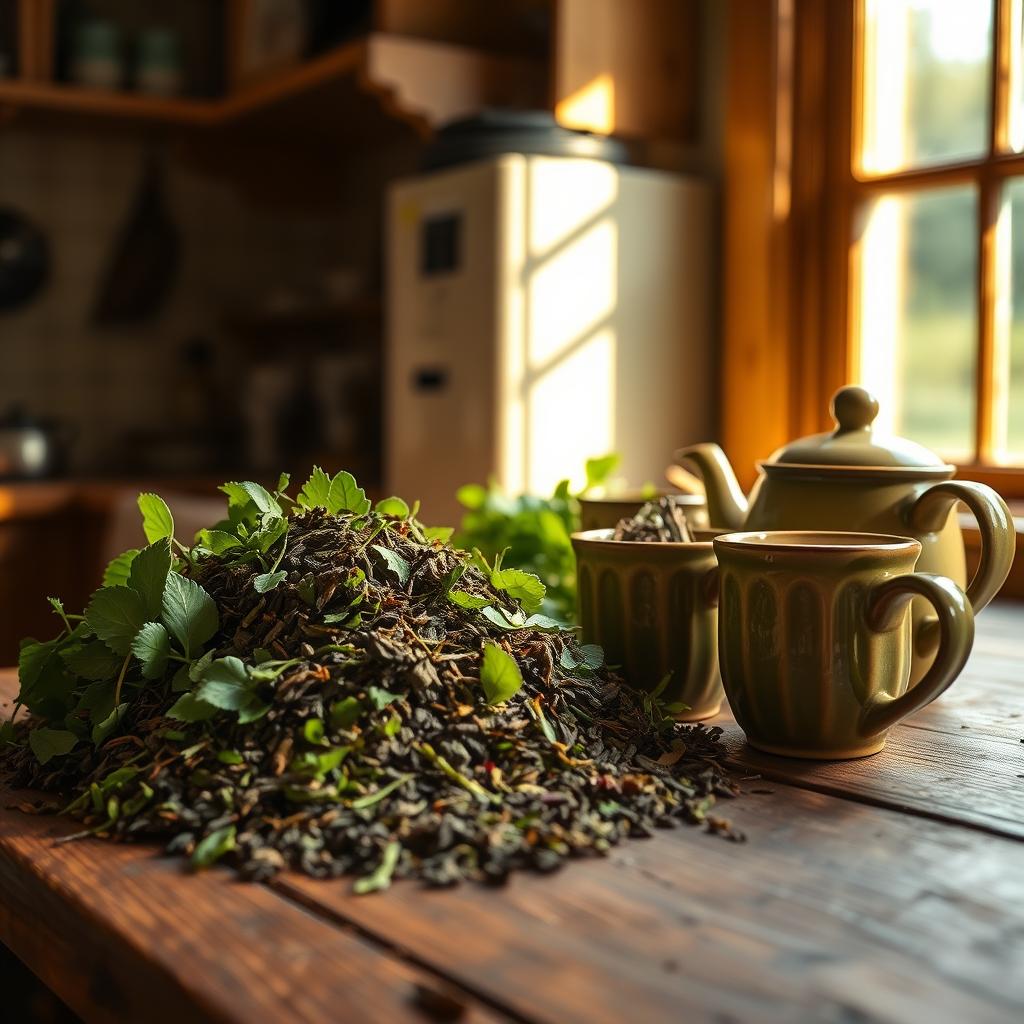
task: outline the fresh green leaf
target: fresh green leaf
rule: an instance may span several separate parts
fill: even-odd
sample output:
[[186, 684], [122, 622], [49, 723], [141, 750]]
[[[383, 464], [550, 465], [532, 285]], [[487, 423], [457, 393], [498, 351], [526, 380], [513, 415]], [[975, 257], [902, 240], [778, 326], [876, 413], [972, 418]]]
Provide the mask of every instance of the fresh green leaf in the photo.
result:
[[170, 640], [168, 632], [162, 623], [150, 621], [142, 626], [131, 644], [131, 652], [141, 662], [142, 674], [146, 679], [154, 680], [162, 677], [165, 673], [170, 651]]
[[287, 578], [287, 572], [282, 570], [272, 573], [266, 573], [258, 575], [254, 578], [253, 583], [254, 588], [257, 592], [262, 594], [274, 589]]
[[215, 602], [199, 584], [172, 571], [168, 576], [162, 600], [162, 619], [172, 634], [181, 644], [187, 659], [192, 658], [192, 653], [213, 637], [219, 627], [219, 618]]
[[132, 562], [139, 553], [139, 549], [129, 549], [114, 558], [107, 566], [103, 573], [102, 582], [103, 587], [123, 586], [127, 585]]
[[90, 629], [114, 652], [123, 656], [129, 653], [132, 641], [141, 627], [147, 620], [146, 608], [142, 597], [138, 592], [126, 586], [102, 587], [92, 595], [85, 611], [85, 620]]
[[316, 745], [322, 745], [326, 742], [324, 737], [325, 731], [324, 721], [317, 719], [309, 719], [304, 723], [303, 730], [304, 739], [309, 743]]
[[393, 496], [380, 500], [375, 507], [375, 513], [401, 519], [405, 519], [409, 517], [410, 511], [408, 504], [402, 499], [398, 497]]
[[390, 549], [380, 545], [371, 545], [372, 550], [379, 554], [387, 567], [397, 578], [399, 585], [403, 586], [408, 582], [411, 572], [411, 566], [402, 556]]
[[480, 597], [472, 595], [465, 591], [459, 590], [452, 590], [447, 595], [449, 600], [453, 603], [462, 608], [469, 609], [477, 609], [487, 607], [490, 603], [490, 599], [486, 597]]
[[298, 496], [298, 503], [302, 506], [307, 508], [320, 507], [331, 511], [330, 502], [331, 478], [319, 467], [315, 466], [310, 477], [303, 486]]
[[248, 703], [253, 694], [254, 684], [244, 663], [238, 657], [230, 656], [212, 661], [204, 673], [196, 693], [200, 699], [222, 710], [238, 711]]
[[493, 643], [485, 643], [480, 670], [480, 678], [488, 704], [496, 704], [507, 700], [516, 694], [524, 682], [521, 671], [515, 660], [500, 647]]
[[451, 538], [454, 533], [454, 528], [442, 526], [423, 527], [423, 534], [427, 540], [437, 540], [443, 543], [447, 543]]
[[487, 606], [480, 609], [482, 615], [490, 621], [501, 628], [510, 631], [525, 628], [525, 618], [520, 611], [510, 616], [501, 609], [491, 606]]
[[461, 505], [470, 510], [476, 510], [481, 508], [486, 502], [488, 495], [486, 489], [482, 486], [478, 484], [468, 484], [459, 488], [456, 493], [456, 498]]
[[279, 473], [276, 490], [277, 495], [282, 495], [288, 488], [290, 484], [290, 474], [286, 472]]
[[79, 740], [71, 731], [40, 727], [34, 729], [29, 732], [28, 740], [30, 748], [40, 764], [45, 765], [54, 757], [64, 755], [71, 751]]
[[353, 890], [356, 894], [361, 895], [380, 890], [386, 889], [390, 886], [392, 877], [399, 861], [401, 850], [401, 844], [396, 841], [392, 841], [385, 847], [381, 861], [377, 868], [370, 874], [356, 880], [353, 886]]
[[600, 457], [592, 458], [587, 460], [585, 465], [586, 479], [586, 489], [589, 490], [604, 483], [620, 463], [621, 457], [614, 452]]
[[288, 523], [285, 518], [271, 514], [264, 514], [261, 519], [261, 526], [253, 532], [248, 542], [250, 546], [265, 554], [288, 532]]
[[329, 721], [332, 729], [349, 730], [363, 712], [361, 703], [356, 697], [348, 696], [332, 705], [329, 715]]
[[152, 544], [139, 552], [131, 564], [128, 585], [141, 596], [147, 616], [152, 619], [158, 617], [161, 611], [163, 594], [171, 564], [170, 544], [164, 539]]
[[261, 485], [252, 481], [242, 481], [240, 486], [261, 513], [270, 514], [279, 517], [283, 515], [283, 510], [275, 498]]
[[202, 678], [207, 668], [213, 660], [215, 652], [213, 650], [209, 650], [189, 665], [186, 665], [188, 679], [193, 683], [198, 683]]
[[230, 550], [240, 547], [243, 543], [236, 535], [226, 531], [217, 529], [203, 529], [198, 532], [196, 540], [197, 544], [217, 555], [223, 554]]
[[217, 760], [221, 763], [228, 765], [236, 765], [244, 763], [244, 759], [240, 753], [234, 750], [224, 750], [217, 753]]
[[546, 591], [544, 584], [533, 574], [518, 569], [510, 568], [494, 572], [491, 577], [491, 582], [493, 586], [506, 592], [512, 597], [520, 602], [524, 609], [528, 612], [536, 611], [542, 604]]
[[400, 694], [393, 693], [384, 688], [371, 685], [367, 687], [367, 695], [373, 707], [377, 710], [381, 710], [400, 698]]
[[235, 825], [228, 825], [212, 832], [197, 843], [191, 858], [191, 867], [195, 870], [208, 868], [227, 853], [235, 849], [236, 829]]
[[173, 517], [165, 501], [157, 495], [152, 493], [141, 493], [137, 500], [138, 506], [143, 518], [143, 530], [150, 545], [160, 540], [173, 538], [174, 528]]
[[123, 718], [129, 707], [128, 703], [121, 703], [112, 709], [108, 715], [94, 725], [91, 735], [92, 743], [98, 747], [116, 728]]
[[586, 644], [581, 646], [580, 651], [588, 668], [595, 670], [599, 669], [604, 663], [604, 653], [603, 648], [598, 645], [592, 644]]
[[22, 689], [31, 689], [42, 673], [45, 666], [58, 650], [57, 641], [40, 642], [32, 638], [26, 638], [21, 641], [18, 660], [19, 678]]
[[344, 511], [351, 512], [357, 516], [365, 515], [370, 510], [370, 502], [366, 497], [364, 489], [359, 487], [354, 477], [346, 471], [340, 471], [331, 482], [328, 507], [330, 511], [336, 513]]
[[216, 714], [218, 709], [212, 705], [200, 700], [192, 692], [185, 692], [167, 712], [167, 717], [180, 721], [192, 723], [205, 721], [211, 718]]
[[113, 678], [119, 670], [122, 660], [101, 641], [95, 640], [81, 644], [77, 644], [61, 651], [61, 657], [69, 670], [77, 676], [87, 680], [105, 680]]

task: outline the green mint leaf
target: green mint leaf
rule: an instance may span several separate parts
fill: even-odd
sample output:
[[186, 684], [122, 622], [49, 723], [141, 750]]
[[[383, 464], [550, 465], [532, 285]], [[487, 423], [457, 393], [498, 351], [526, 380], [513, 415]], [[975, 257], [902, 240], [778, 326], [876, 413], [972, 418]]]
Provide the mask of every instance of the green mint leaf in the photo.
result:
[[361, 702], [355, 697], [349, 696], [332, 704], [329, 714], [329, 722], [332, 729], [348, 730], [356, 721], [362, 712]]
[[617, 454], [611, 453], [606, 455], [586, 460], [585, 468], [586, 476], [586, 490], [590, 489], [604, 483], [621, 462], [621, 457]]
[[352, 512], [357, 516], [364, 515], [370, 510], [370, 502], [366, 497], [364, 489], [359, 486], [351, 473], [343, 470], [336, 474], [331, 483], [328, 508], [330, 512], [337, 513], [344, 511]]
[[197, 535], [197, 545], [206, 549], [216, 555], [220, 555], [234, 548], [242, 546], [242, 541], [235, 535], [226, 531], [215, 529], [201, 529]]
[[257, 592], [262, 594], [274, 589], [287, 578], [287, 572], [282, 570], [272, 573], [266, 573], [256, 576], [253, 581], [254, 588]]
[[358, 879], [353, 883], [353, 892], [360, 895], [388, 888], [398, 863], [401, 851], [401, 843], [392, 840], [385, 848], [380, 864], [372, 873]]
[[152, 544], [159, 540], [173, 538], [174, 528], [173, 517], [165, 501], [155, 493], [141, 493], [137, 500], [138, 506], [143, 518], [143, 529], [149, 543]]
[[531, 628], [544, 631], [565, 632], [570, 633], [575, 632], [575, 627], [552, 617], [537, 613], [529, 616], [522, 625], [526, 628]]
[[443, 543], [447, 543], [451, 538], [454, 532], [454, 527], [435, 526], [433, 527], [424, 527], [423, 530], [424, 535], [427, 540], [437, 540]]
[[148, 620], [143, 599], [136, 591], [126, 586], [102, 587], [93, 594], [85, 610], [85, 620], [89, 628], [115, 653], [123, 656], [129, 653], [132, 641], [142, 625]]
[[221, 485], [218, 489], [228, 497], [228, 517], [231, 524], [237, 524], [246, 519], [249, 507], [253, 504], [249, 495], [241, 483], [235, 482], [228, 482]]
[[211, 866], [227, 853], [235, 848], [236, 826], [229, 825], [212, 832], [197, 843], [191, 858], [191, 866], [193, 870], [200, 870]]
[[240, 486], [261, 513], [282, 516], [283, 510], [275, 498], [261, 485], [252, 481], [242, 481]]
[[107, 566], [103, 574], [102, 583], [104, 587], [122, 586], [127, 585], [130, 573], [130, 568], [134, 559], [139, 553], [139, 549], [129, 549], [114, 558]]
[[240, 753], [234, 750], [224, 750], [217, 753], [217, 760], [221, 763], [229, 765], [236, 765], [244, 763], [244, 760]]
[[485, 504], [487, 500], [487, 490], [482, 486], [478, 484], [468, 484], [459, 488], [456, 493], [456, 498], [461, 505], [470, 510], [477, 510], [482, 508]]
[[510, 631], [525, 628], [525, 618], [519, 613], [510, 618], [503, 610], [492, 606], [488, 606], [480, 609], [482, 615], [490, 621], [501, 628]]
[[390, 549], [379, 545], [371, 545], [372, 550], [378, 553], [383, 560], [388, 570], [394, 573], [400, 585], [404, 586], [408, 582], [411, 572], [411, 566], [403, 557]]
[[320, 467], [315, 466], [310, 477], [303, 486], [298, 496], [298, 503], [302, 506], [308, 508], [319, 507], [331, 511], [330, 501], [331, 479]]
[[168, 576], [162, 600], [162, 619], [172, 634], [181, 644], [187, 659], [192, 658], [192, 653], [213, 637], [219, 627], [219, 618], [216, 604], [210, 596], [200, 585], [172, 571]]
[[367, 687], [367, 696], [375, 710], [381, 710], [400, 698], [400, 694], [393, 693], [384, 688], [371, 685]]
[[115, 730], [123, 718], [129, 707], [128, 703], [121, 703], [112, 709], [108, 715], [94, 725], [91, 734], [92, 743], [97, 746], [103, 743]]
[[252, 534], [249, 541], [250, 546], [254, 547], [262, 553], [266, 553], [288, 531], [288, 523], [285, 518], [271, 514], [264, 514], [262, 518], [262, 523], [259, 529]]
[[71, 751], [78, 741], [78, 737], [70, 731], [45, 728], [36, 728], [29, 733], [28, 742], [33, 753], [40, 764], [45, 765], [54, 757], [64, 755]]
[[87, 680], [97, 681], [111, 679], [118, 673], [122, 660], [101, 641], [95, 640], [69, 647], [61, 651], [61, 657], [67, 667], [74, 675]]
[[314, 745], [325, 745], [326, 741], [324, 737], [325, 733], [325, 729], [324, 722], [319, 719], [308, 719], [304, 724], [303, 729], [303, 733], [305, 741]]
[[167, 712], [167, 717], [180, 721], [191, 723], [206, 721], [214, 716], [218, 709], [212, 705], [198, 699], [193, 693], [188, 692], [183, 694]]
[[29, 637], [21, 641], [18, 661], [19, 679], [22, 689], [31, 688], [37, 681], [42, 673], [44, 668], [57, 649], [56, 641], [39, 642]]
[[238, 711], [248, 703], [253, 691], [254, 684], [244, 663], [238, 657], [230, 656], [212, 661], [204, 672], [195, 694], [200, 699], [222, 710]]
[[398, 497], [392, 496], [378, 501], [375, 507], [375, 513], [401, 519], [409, 518], [410, 510], [408, 504], [402, 499]]
[[263, 717], [270, 709], [270, 705], [265, 703], [254, 695], [247, 705], [239, 710], [238, 715], [238, 720], [240, 724], [247, 724], [255, 721]]
[[592, 644], [581, 645], [580, 651], [586, 665], [592, 670], [596, 670], [604, 664], [604, 653], [603, 648], [598, 645]]
[[488, 703], [493, 705], [507, 700], [516, 694], [523, 684], [523, 678], [517, 662], [500, 647], [493, 643], [485, 643], [480, 672], [481, 683]]
[[151, 619], [158, 617], [162, 606], [162, 598], [171, 564], [171, 555], [169, 541], [162, 539], [141, 550], [131, 563], [128, 586], [141, 595], [147, 616]]
[[161, 678], [165, 673], [170, 651], [170, 640], [168, 632], [162, 623], [151, 621], [143, 624], [131, 645], [131, 651], [141, 662], [143, 677], [152, 680]]
[[474, 596], [465, 591], [459, 590], [452, 590], [447, 595], [449, 600], [458, 606], [467, 609], [477, 609], [485, 607], [491, 602], [489, 598]]
[[501, 569], [493, 573], [491, 577], [492, 585], [506, 592], [520, 603], [527, 612], [535, 611], [541, 606], [546, 592], [546, 588], [539, 578], [532, 574], [518, 569]]
[[283, 472], [279, 474], [279, 475], [276, 487], [276, 493], [280, 495], [284, 493], [289, 487], [291, 478], [289, 473]]

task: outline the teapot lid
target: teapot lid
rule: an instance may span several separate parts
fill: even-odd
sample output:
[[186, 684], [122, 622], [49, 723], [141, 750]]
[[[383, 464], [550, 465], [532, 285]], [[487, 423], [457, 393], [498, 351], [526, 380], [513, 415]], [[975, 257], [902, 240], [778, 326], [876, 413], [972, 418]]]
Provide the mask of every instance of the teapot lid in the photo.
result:
[[942, 467], [947, 466], [937, 455], [918, 443], [902, 438], [875, 433], [871, 425], [879, 412], [879, 403], [871, 393], [862, 387], [850, 385], [837, 390], [831, 401], [831, 412], [836, 424], [835, 430], [805, 437], [779, 449], [767, 460], [768, 464], [885, 468]]

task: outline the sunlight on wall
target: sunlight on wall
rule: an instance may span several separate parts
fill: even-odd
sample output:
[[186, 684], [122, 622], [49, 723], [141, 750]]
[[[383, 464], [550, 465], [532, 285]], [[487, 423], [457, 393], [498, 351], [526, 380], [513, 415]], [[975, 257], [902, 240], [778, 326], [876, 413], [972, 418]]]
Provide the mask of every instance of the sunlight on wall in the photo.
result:
[[618, 302], [619, 231], [613, 210], [619, 190], [617, 169], [605, 163], [535, 159], [526, 162], [509, 202], [506, 224], [523, 225], [505, 239], [510, 298], [502, 312], [508, 342], [503, 356], [503, 407], [499, 464], [509, 490], [548, 494], [565, 475], [574, 473], [573, 486], [581, 486], [585, 459], [615, 448], [616, 332], [612, 322]]
[[905, 288], [905, 218], [903, 205], [898, 197], [888, 196], [876, 201], [871, 208], [860, 246], [859, 344], [857, 348], [859, 361], [858, 380], [874, 393], [880, 404], [880, 411], [874, 425], [882, 432], [893, 433], [899, 419], [902, 390], [900, 379], [900, 356]]
[[604, 134], [611, 134], [615, 128], [615, 86], [614, 79], [609, 73], [602, 73], [568, 96], [557, 102], [555, 109], [555, 115], [558, 122], [567, 127]]

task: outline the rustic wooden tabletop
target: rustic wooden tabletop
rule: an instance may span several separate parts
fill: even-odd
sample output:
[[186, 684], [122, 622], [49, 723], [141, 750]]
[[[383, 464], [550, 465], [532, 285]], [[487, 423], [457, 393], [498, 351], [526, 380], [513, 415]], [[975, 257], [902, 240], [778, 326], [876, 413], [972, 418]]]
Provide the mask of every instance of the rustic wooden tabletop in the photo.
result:
[[[686, 827], [625, 845], [605, 859], [577, 861], [554, 877], [520, 876], [503, 889], [468, 886], [439, 893], [401, 882], [384, 894], [354, 898], [346, 885], [287, 875], [268, 885], [240, 884], [224, 869], [191, 876], [150, 848], [89, 840], [53, 845], [74, 824], [11, 809], [19, 794], [0, 794], [0, 939], [87, 1021], [497, 1021], [544, 1022], [777, 1021], [1001, 1021], [1024, 1017], [1024, 605], [992, 606], [979, 619], [975, 651], [964, 675], [943, 698], [894, 732], [887, 751], [847, 764], [804, 764], [754, 753], [728, 718], [721, 719], [745, 786], [743, 797], [721, 808], [750, 838], [740, 846]], [[10, 671], [0, 675], [0, 695], [8, 708], [17, 683]]]

